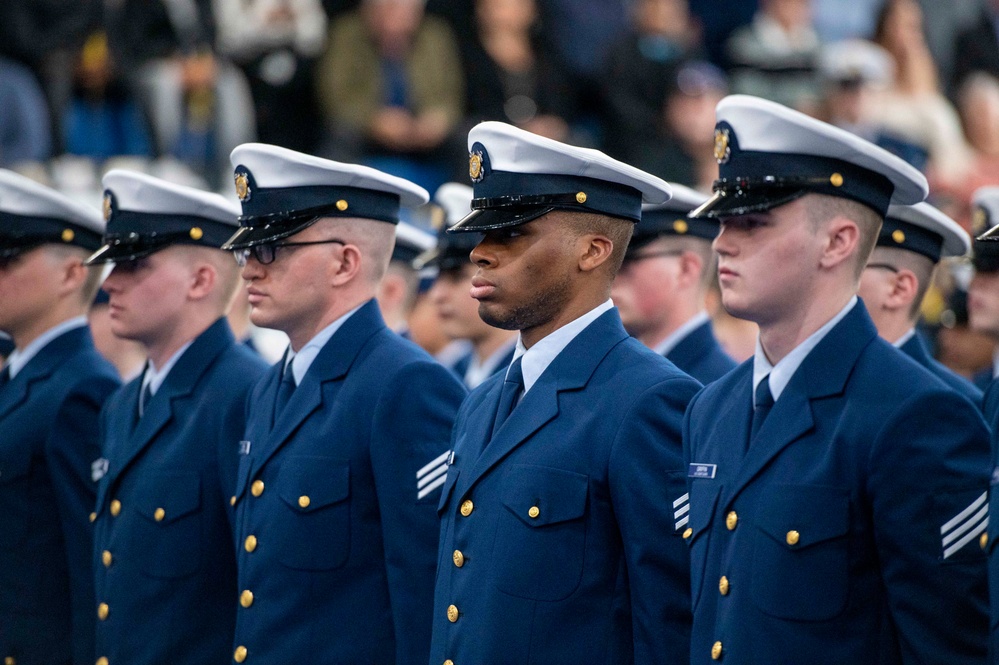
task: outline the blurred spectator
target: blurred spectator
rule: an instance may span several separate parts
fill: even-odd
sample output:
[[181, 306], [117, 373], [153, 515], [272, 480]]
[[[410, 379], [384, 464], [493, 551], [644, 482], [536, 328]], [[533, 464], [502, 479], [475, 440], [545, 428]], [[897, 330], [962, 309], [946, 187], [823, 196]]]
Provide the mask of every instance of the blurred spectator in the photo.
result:
[[73, 94], [65, 112], [65, 118], [62, 124], [64, 133], [64, 151], [70, 154], [84, 156], [100, 162], [117, 155], [152, 157], [152, 144], [145, 118], [138, 105], [132, 99], [115, 63], [111, 59], [105, 32], [92, 33], [78, 53], [74, 67], [74, 79]]
[[982, 7], [976, 19], [956, 35], [953, 46], [955, 55], [953, 71], [953, 89], [957, 90], [971, 73], [980, 71], [999, 77], [999, 0], [988, 0], [986, 6]]
[[124, 68], [133, 78], [137, 91], [150, 119], [159, 155], [172, 155], [204, 171], [205, 175], [214, 180], [223, 173], [229, 174], [228, 156], [234, 146], [255, 139], [255, 127], [252, 101], [245, 77], [234, 65], [218, 56], [215, 51], [215, 20], [210, 0], [120, 0], [120, 4], [111, 15], [108, 22], [112, 45]]
[[571, 88], [567, 86], [565, 67], [556, 54], [546, 49], [540, 40], [535, 0], [475, 0], [475, 39], [469, 44], [464, 59], [466, 67], [468, 121], [462, 134], [467, 134], [467, 129], [484, 120], [499, 120], [559, 141], [566, 140], [569, 128], [568, 123], [574, 112]]
[[885, 129], [874, 119], [874, 110], [880, 102], [881, 97], [895, 79], [893, 60], [885, 49], [867, 40], [851, 39], [824, 46], [821, 52], [819, 66], [822, 96], [817, 115], [825, 121], [847, 130], [892, 152], [920, 170], [925, 170], [928, 153], [926, 147], [912, 142]]
[[687, 0], [636, 0], [632, 10], [633, 28], [615, 43], [609, 54], [606, 74], [604, 78], [607, 127], [604, 138], [604, 152], [625, 160], [638, 149], [639, 144], [655, 139], [656, 130], [670, 86], [683, 62], [700, 54], [699, 32], [690, 15]]
[[810, 110], [818, 97], [817, 84], [815, 72], [820, 45], [819, 39], [813, 27], [810, 0], [761, 0], [759, 9], [751, 23], [733, 33], [727, 44], [732, 92], [755, 95], [803, 110]]
[[46, 119], [51, 125], [48, 131], [54, 146], [53, 153], [62, 153], [62, 146], [58, 145], [63, 135], [60, 123], [71, 95], [73, 84], [73, 62], [79, 49], [89, 34], [100, 25], [103, 5], [109, 0], [1, 0], [0, 5], [0, 55], [5, 55], [28, 66], [40, 83], [49, 105]]
[[319, 117], [314, 88], [314, 63], [324, 49], [328, 22], [320, 0], [215, 0], [214, 5], [218, 28], [217, 41], [219, 50], [242, 68], [248, 80], [254, 102], [258, 137], [260, 141], [306, 152], [314, 150], [319, 138]]
[[962, 0], [958, 1], [918, 0], [924, 17], [924, 32], [928, 47], [932, 56], [945, 91], [953, 88], [956, 57], [969, 45], [965, 43], [956, 42], [957, 36], [975, 22], [985, 8], [993, 0]]
[[44, 95], [37, 81], [29, 69], [9, 59], [0, 57], [0, 167], [11, 168], [30, 162], [42, 162], [50, 156], [51, 142], [48, 109]]
[[690, 10], [700, 24], [702, 33], [702, 43], [711, 62], [722, 67], [728, 66], [725, 55], [725, 46], [732, 33], [737, 29], [750, 23], [758, 7], [757, 0], [690, 0]]
[[929, 158], [927, 172], [932, 184], [943, 187], [964, 177], [969, 158], [969, 150], [963, 136], [956, 111], [941, 93], [937, 72], [923, 33], [921, 9], [914, 0], [888, 0], [879, 17], [875, 41], [889, 52], [895, 63], [895, 80], [872, 110], [872, 120], [880, 126], [911, 143], [927, 147]]
[[317, 74], [321, 106], [334, 134], [333, 156], [340, 159], [360, 161], [433, 189], [446, 179], [448, 166], [441, 149], [447, 135], [461, 118], [464, 106], [464, 86], [457, 44], [447, 24], [439, 18], [425, 15], [424, 0], [363, 0], [360, 9], [335, 19], [330, 31], [327, 50], [319, 64]]
[[623, 160], [667, 180], [680, 183], [704, 192], [710, 191], [713, 182], [717, 177], [717, 163], [713, 155], [715, 116], [715, 106], [727, 93], [727, 84], [723, 72], [708, 62], [692, 61], [681, 67], [671, 82], [670, 89], [655, 125], [657, 134], [646, 141], [635, 143], [632, 150]]
[[868, 38], [874, 33], [877, 17], [884, 0], [814, 0], [812, 6], [814, 27], [822, 43], [832, 43], [847, 40]]

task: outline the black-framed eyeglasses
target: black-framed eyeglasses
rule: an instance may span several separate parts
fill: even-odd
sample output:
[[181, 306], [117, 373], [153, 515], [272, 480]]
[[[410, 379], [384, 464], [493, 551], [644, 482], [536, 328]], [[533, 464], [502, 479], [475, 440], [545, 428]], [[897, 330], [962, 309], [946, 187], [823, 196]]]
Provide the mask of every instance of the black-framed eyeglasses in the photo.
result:
[[681, 256], [684, 253], [683, 250], [663, 250], [656, 252], [651, 252], [643, 254], [626, 255], [624, 259], [624, 264], [630, 264], [635, 263], [649, 259], [657, 258]]
[[276, 259], [277, 252], [278, 248], [296, 247], [325, 244], [338, 244], [345, 245], [346, 242], [336, 239], [315, 241], [267, 243], [254, 246], [246, 249], [234, 250], [233, 254], [239, 267], [245, 266], [251, 255], [260, 265], [271, 265]]
[[889, 264], [883, 263], [868, 263], [865, 267], [869, 269], [880, 269], [889, 271], [896, 274], [900, 271], [898, 268]]

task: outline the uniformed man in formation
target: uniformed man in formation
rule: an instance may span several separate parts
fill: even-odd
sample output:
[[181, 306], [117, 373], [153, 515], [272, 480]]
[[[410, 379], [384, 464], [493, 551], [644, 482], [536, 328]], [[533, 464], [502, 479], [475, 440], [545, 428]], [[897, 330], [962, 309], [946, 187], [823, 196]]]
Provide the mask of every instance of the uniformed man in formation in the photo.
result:
[[289, 351], [254, 389], [248, 401], [248, 423], [240, 445], [239, 467], [233, 495], [238, 563], [239, 604], [232, 661], [298, 665], [305, 663], [427, 663], [438, 527], [436, 510], [447, 468], [451, 424], [466, 392], [457, 379], [425, 352], [386, 328], [373, 297], [390, 259], [401, 205], [425, 204], [428, 193], [412, 183], [366, 167], [343, 164], [261, 144], [245, 144], [232, 152], [237, 192], [242, 203], [240, 228], [225, 245], [242, 257], [254, 324], [283, 330], [291, 338]]
[[0, 658], [7, 664], [89, 665], [94, 662], [95, 605], [91, 567], [91, 530], [88, 517], [94, 506], [99, 469], [98, 414], [105, 399], [120, 385], [115, 370], [94, 348], [85, 315], [99, 287], [100, 270], [84, 266], [84, 261], [100, 244], [105, 223], [97, 210], [79, 204], [20, 175], [0, 169], [0, 329], [11, 336], [15, 347], [0, 373], [0, 583]]
[[703, 384], [708, 384], [735, 368], [736, 364], [722, 349], [715, 337], [705, 305], [706, 295], [715, 278], [715, 261], [711, 244], [718, 231], [718, 221], [711, 219], [690, 219], [688, 213], [703, 203], [707, 197], [682, 185], [671, 183], [673, 198], [665, 204], [643, 206], [641, 223], [637, 224], [621, 269], [615, 280], [611, 297], [621, 313], [622, 323], [633, 336]]
[[756, 356], [704, 390], [690, 403], [683, 428], [690, 489], [689, 543], [694, 617], [691, 647], [692, 663], [983, 663], [988, 625], [983, 535], [988, 524], [989, 455], [988, 430], [976, 406], [881, 338], [855, 291], [890, 203], [912, 206], [927, 195], [926, 179], [903, 161], [853, 135], [773, 103], [735, 95], [718, 104], [715, 149], [720, 171], [714, 195], [691, 216], [719, 218], [722, 227], [715, 241], [723, 306], [732, 314], [760, 324]]
[[[397, 176], [261, 144], [244, 144], [231, 153], [238, 207], [217, 196], [122, 170], [106, 175], [105, 217], [24, 178], [0, 170], [0, 327], [16, 347], [0, 371], [0, 647], [4, 665], [115, 665], [199, 663], [464, 665], [630, 663], [979, 664], [999, 659], [999, 526], [988, 519], [999, 477], [999, 387], [981, 396], [930, 360], [912, 328], [937, 261], [967, 253], [968, 237], [942, 212], [924, 204], [928, 183], [914, 168], [856, 136], [768, 101], [735, 95], [719, 104], [714, 152], [721, 172], [710, 199], [609, 158], [491, 121], [468, 134], [470, 188], [455, 184], [460, 209], [419, 264], [439, 266], [438, 306], [479, 316], [448, 331], [479, 342], [461, 379], [387, 326], [375, 298], [393, 256], [408, 263], [422, 246], [396, 231], [402, 208], [426, 203], [427, 191]], [[978, 191], [970, 307], [973, 327], [999, 336], [999, 197]], [[143, 374], [116, 393], [117, 375], [93, 348], [83, 317], [101, 278], [96, 265], [113, 264], [106, 282], [114, 334], [141, 342], [149, 356]], [[255, 325], [286, 332], [290, 348], [269, 371], [235, 342], [223, 317], [242, 277]], [[726, 312], [760, 325], [755, 356], [738, 367], [719, 350], [703, 308], [705, 291], [716, 274]]]
[[469, 254], [482, 237], [479, 233], [449, 233], [448, 229], [469, 214], [473, 192], [469, 186], [453, 182], [442, 185], [435, 194], [435, 202], [442, 212], [436, 247], [416, 259], [419, 269], [434, 268], [438, 271], [429, 294], [438, 314], [443, 332], [452, 340], [469, 342], [471, 349], [457, 359], [451, 367], [469, 389], [475, 388], [490, 376], [508, 368], [513, 359], [517, 336], [516, 332], [495, 327], [482, 320], [478, 313], [478, 302], [469, 295], [476, 267], [469, 259]]
[[916, 330], [923, 299], [932, 282], [935, 267], [942, 258], [967, 256], [971, 248], [971, 239], [968, 233], [949, 217], [928, 203], [921, 202], [911, 206], [897, 205], [890, 206], [878, 236], [877, 244], [861, 276], [858, 292], [881, 337], [899, 349], [978, 406], [982, 402], [982, 393], [975, 385], [932, 358]]
[[221, 663], [228, 659], [234, 632], [236, 587], [235, 553], [232, 547], [230, 498], [238, 460], [237, 443], [243, 434], [246, 395], [267, 368], [259, 356], [235, 340], [225, 317], [239, 284], [239, 269], [232, 254], [219, 249], [235, 230], [239, 207], [222, 197], [129, 171], [113, 170], [104, 176], [104, 206], [108, 223], [103, 246], [88, 260], [91, 265], [113, 264], [103, 288], [108, 292], [112, 333], [141, 344], [148, 356], [144, 372], [112, 397], [105, 406], [101, 422], [102, 461], [100, 487], [93, 516], [97, 664], [126, 663], [131, 665]]
[[465, 401], [455, 424], [449, 466], [440, 501], [441, 539], [434, 603], [431, 663], [686, 663], [690, 624], [686, 550], [680, 535], [686, 512], [686, 490], [681, 468], [680, 424], [686, 405], [701, 385], [627, 334], [609, 296], [635, 223], [641, 219], [641, 202], [661, 203], [671, 196], [668, 183], [596, 152], [551, 141], [501, 123], [487, 122], [472, 128], [468, 138], [474, 195], [471, 213], [449, 232], [484, 234], [469, 256], [476, 267], [471, 290], [484, 322], [520, 333], [515, 359], [507, 369], [484, 382]]

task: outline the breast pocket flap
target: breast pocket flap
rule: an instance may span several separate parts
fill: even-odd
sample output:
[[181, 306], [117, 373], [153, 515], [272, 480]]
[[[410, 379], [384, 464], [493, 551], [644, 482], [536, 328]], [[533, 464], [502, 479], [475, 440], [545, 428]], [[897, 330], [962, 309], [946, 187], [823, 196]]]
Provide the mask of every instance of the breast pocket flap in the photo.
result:
[[835, 488], [815, 487], [802, 488], [788, 486], [777, 490], [768, 508], [756, 518], [759, 528], [771, 538], [789, 549], [800, 550], [819, 543], [846, 535], [849, 529], [849, 500], [846, 491]]
[[516, 465], [511, 468], [506, 480], [503, 502], [506, 507], [525, 524], [531, 527], [541, 527], [580, 518], [585, 514], [588, 489], [588, 476], [560, 469], [527, 465]]
[[290, 508], [303, 513], [309, 513], [346, 500], [350, 494], [350, 469], [346, 463], [331, 465], [327, 462], [320, 464], [310, 464], [296, 461], [283, 466], [281, 470], [279, 496]]
[[143, 517], [156, 523], [169, 524], [199, 510], [201, 503], [201, 479], [198, 473], [177, 473], [175, 474], [162, 474], [153, 479], [144, 487], [136, 492], [138, 513]]

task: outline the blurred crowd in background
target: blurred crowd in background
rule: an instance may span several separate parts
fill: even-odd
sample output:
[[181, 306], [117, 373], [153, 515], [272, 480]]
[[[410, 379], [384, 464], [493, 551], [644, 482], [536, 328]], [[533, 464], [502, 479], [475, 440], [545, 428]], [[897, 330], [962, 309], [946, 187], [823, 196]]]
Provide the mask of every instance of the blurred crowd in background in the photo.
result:
[[[999, 0], [399, 0], [4, 0], [0, 5], [0, 163], [97, 206], [102, 173], [116, 165], [137, 169], [174, 181], [233, 194], [229, 153], [239, 143], [258, 140], [338, 160], [366, 164], [415, 181], [432, 192], [448, 180], [467, 181], [467, 130], [478, 121], [501, 120], [554, 139], [597, 149], [666, 179], [708, 192], [718, 171], [712, 153], [715, 104], [728, 93], [746, 93], [772, 99], [846, 128], [894, 152], [923, 171], [931, 182], [931, 201], [971, 231], [970, 194], [980, 186], [999, 183]], [[923, 312], [941, 360], [966, 376], [991, 363], [994, 343], [967, 330], [963, 292], [969, 269], [957, 264], [941, 271]], [[746, 357], [746, 349], [728, 347], [735, 357]]]

